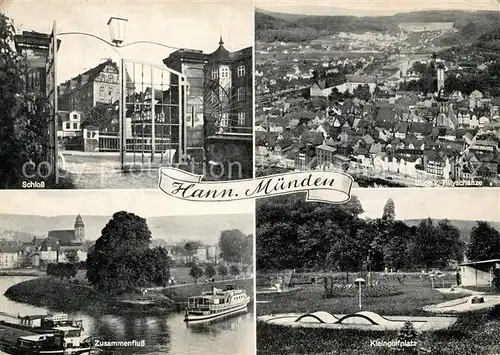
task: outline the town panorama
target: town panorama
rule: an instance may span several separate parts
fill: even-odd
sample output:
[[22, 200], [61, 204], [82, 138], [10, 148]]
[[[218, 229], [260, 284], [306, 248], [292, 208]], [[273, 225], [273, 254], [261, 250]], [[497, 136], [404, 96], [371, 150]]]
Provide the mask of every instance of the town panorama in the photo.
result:
[[263, 176], [286, 171], [322, 170], [344, 171], [354, 177], [356, 187], [378, 187], [499, 186], [500, 60], [500, 11], [478, 11], [436, 10], [375, 17], [345, 16], [318, 16], [280, 13], [257, 9], [255, 14], [256, 88], [256, 118], [255, 123], [256, 175]]

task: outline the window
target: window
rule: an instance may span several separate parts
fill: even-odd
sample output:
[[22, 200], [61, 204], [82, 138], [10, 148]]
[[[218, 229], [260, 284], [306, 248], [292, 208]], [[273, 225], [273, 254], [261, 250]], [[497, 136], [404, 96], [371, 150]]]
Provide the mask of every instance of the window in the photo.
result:
[[66, 130], [70, 130], [71, 129], [71, 125], [70, 122], [65, 122], [65, 128]]
[[246, 99], [246, 91], [244, 87], [240, 87], [239, 89], [238, 87], [237, 93], [238, 101], [245, 101]]
[[74, 122], [76, 123], [73, 123], [73, 130], [77, 130], [78, 128], [78, 123]]
[[246, 116], [245, 112], [239, 112], [238, 115], [238, 125], [241, 126], [245, 126]]
[[99, 97], [100, 99], [104, 99], [105, 93], [105, 89], [104, 87], [100, 87], [99, 90]]
[[74, 114], [72, 115], [74, 120], [77, 120], [78, 119], [78, 115], [76, 114]]
[[229, 68], [225, 67], [222, 67], [221, 70], [221, 78], [228, 78], [229, 76]]
[[243, 64], [242, 66], [238, 66], [237, 71], [238, 78], [239, 77], [244, 76], [245, 74], [245, 67]]
[[213, 68], [212, 73], [211, 75], [212, 79], [218, 79], [218, 69], [214, 69]]
[[226, 127], [229, 126], [229, 117], [228, 113], [223, 113], [222, 116], [220, 123], [220, 124], [222, 127]]
[[114, 76], [113, 74], [109, 74], [108, 77], [108, 81], [111, 83], [115, 82], [114, 81]]

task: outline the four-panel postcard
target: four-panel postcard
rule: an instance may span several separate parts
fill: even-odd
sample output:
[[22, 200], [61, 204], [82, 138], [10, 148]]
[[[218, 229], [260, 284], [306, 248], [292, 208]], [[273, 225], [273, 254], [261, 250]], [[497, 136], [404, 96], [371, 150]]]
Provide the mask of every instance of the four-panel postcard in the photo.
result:
[[415, 1], [411, 0], [143, 0], [4, 0], [0, 2], [0, 355], [400, 355], [500, 355], [500, 0]]

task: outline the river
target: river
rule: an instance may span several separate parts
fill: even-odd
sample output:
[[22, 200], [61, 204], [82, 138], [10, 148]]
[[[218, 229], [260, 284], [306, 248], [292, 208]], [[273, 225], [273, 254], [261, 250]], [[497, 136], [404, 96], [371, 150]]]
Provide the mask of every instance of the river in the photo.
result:
[[[146, 346], [122, 347], [118, 349], [106, 348], [105, 354], [132, 354], [151, 355], [162, 354], [179, 355], [190, 354], [231, 355], [236, 354], [247, 355], [254, 354], [254, 343], [255, 331], [254, 314], [250, 312], [214, 323], [204, 325], [186, 326], [183, 313], [174, 313], [164, 316], [123, 316], [103, 315], [99, 317], [91, 316], [85, 313], [69, 313], [68, 317], [76, 319], [82, 319], [84, 327], [84, 337], [91, 336], [103, 341], [131, 341], [136, 340], [139, 344], [143, 339]], [[52, 313], [58, 313], [45, 308], [37, 307], [12, 301], [3, 295], [11, 285], [34, 278], [21, 276], [0, 276], [0, 312], [18, 315], [36, 315]], [[13, 321], [11, 319], [0, 316], [4, 320]]]

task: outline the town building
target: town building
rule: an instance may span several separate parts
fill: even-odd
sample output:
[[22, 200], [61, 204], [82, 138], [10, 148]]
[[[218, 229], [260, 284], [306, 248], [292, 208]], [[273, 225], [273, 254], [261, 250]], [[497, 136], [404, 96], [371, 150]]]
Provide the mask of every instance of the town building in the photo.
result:
[[491, 286], [493, 279], [493, 273], [495, 269], [500, 269], [500, 259], [493, 259], [491, 260], [486, 260], [482, 261], [470, 262], [463, 263], [459, 265], [459, 271], [461, 279], [461, 285], [465, 287], [470, 286]]
[[72, 111], [76, 110], [80, 111], [87, 112], [93, 107], [99, 104], [112, 104], [119, 100], [120, 91], [119, 78], [119, 69], [116, 63], [109, 59], [104, 62], [67, 81], [59, 86], [59, 92], [58, 105], [60, 110], [67, 111]]
[[83, 218], [79, 215], [75, 218], [74, 229], [62, 230], [50, 230], [46, 239], [41, 244], [36, 253], [34, 253], [32, 262], [34, 266], [39, 266], [45, 264], [57, 262], [67, 262], [66, 253], [72, 251], [76, 252], [79, 261], [86, 261], [87, 257], [87, 252], [85, 244], [85, 236]]
[[15, 268], [19, 266], [19, 255], [21, 254], [20, 249], [20, 248], [15, 246], [9, 245], [0, 245], [0, 269], [10, 269]]
[[163, 61], [166, 66], [185, 74], [190, 87], [188, 97], [188, 114], [186, 120], [186, 131], [191, 133], [186, 134], [187, 151], [193, 156], [200, 158], [200, 141], [201, 131], [198, 126], [203, 124], [203, 158], [205, 165], [212, 173], [205, 177], [208, 179], [221, 180], [253, 177], [253, 149], [252, 145], [253, 117], [253, 80], [252, 47], [248, 47], [232, 53], [226, 49], [221, 37], [218, 49], [208, 55], [200, 51], [182, 49], [173, 53]]

